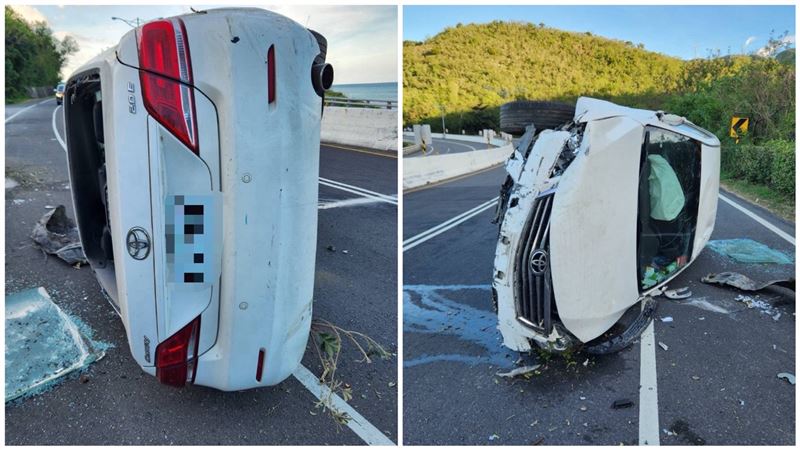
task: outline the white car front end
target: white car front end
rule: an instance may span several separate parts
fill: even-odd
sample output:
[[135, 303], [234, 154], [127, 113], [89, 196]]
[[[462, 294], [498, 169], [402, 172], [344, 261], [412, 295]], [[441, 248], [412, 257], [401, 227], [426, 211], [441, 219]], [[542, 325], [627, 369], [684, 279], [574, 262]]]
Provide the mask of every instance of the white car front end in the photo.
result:
[[[498, 308], [498, 326], [506, 346], [517, 351], [530, 351], [532, 341], [545, 348], [560, 350], [593, 341], [608, 331], [628, 310], [678, 274], [695, 259], [709, 239], [715, 221], [719, 180], [719, 141], [713, 135], [676, 116], [622, 107], [600, 100], [580, 98], [577, 105], [573, 123], [558, 130], [543, 130], [535, 136], [526, 134], [507, 164], [508, 186], [500, 208], [502, 220], [494, 264], [493, 286]], [[666, 168], [664, 179], [676, 173], [671, 187], [676, 192], [682, 188], [680, 205], [674, 198], [670, 217], [661, 217], [661, 194], [651, 190], [664, 180], [653, 177], [655, 163], [664, 160], [657, 152], [663, 152], [676, 168]], [[677, 236], [672, 242], [662, 238], [669, 234]], [[660, 228], [650, 231], [651, 222]]]
[[[125, 324], [131, 353], [142, 368], [167, 384], [181, 386], [188, 382], [224, 390], [237, 390], [277, 384], [293, 372], [303, 356], [310, 327], [315, 264], [321, 96], [332, 81], [332, 69], [323, 63], [325, 55], [315, 34], [287, 18], [261, 9], [217, 9], [151, 22], [124, 35], [119, 45], [83, 66], [68, 80], [65, 113], [71, 182], [77, 220], [86, 256]], [[90, 108], [95, 112], [92, 125], [86, 117]]]

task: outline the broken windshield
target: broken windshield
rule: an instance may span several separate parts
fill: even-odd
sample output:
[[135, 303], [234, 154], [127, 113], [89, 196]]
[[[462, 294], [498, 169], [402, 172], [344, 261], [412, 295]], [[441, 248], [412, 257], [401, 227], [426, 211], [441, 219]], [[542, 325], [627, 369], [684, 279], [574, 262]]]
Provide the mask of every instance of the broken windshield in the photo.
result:
[[700, 185], [701, 147], [699, 142], [677, 133], [653, 127], [647, 127], [642, 152], [640, 167], [638, 227], [638, 274], [641, 291], [651, 288], [669, 277], [691, 260], [698, 209]]

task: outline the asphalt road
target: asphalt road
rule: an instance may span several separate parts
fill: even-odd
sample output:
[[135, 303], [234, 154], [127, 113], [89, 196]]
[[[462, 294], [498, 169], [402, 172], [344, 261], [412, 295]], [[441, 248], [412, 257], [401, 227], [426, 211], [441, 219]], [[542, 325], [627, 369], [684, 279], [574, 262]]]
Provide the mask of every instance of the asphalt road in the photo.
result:
[[433, 149], [425, 153], [420, 151], [408, 156], [411, 157], [420, 157], [428, 155], [459, 153], [486, 149], [493, 147], [485, 143], [472, 142], [449, 139], [433, 138]]
[[[231, 393], [195, 386], [179, 389], [167, 387], [142, 371], [130, 355], [122, 323], [105, 300], [89, 267], [75, 269], [54, 258], [45, 259], [29, 238], [34, 223], [47, 211], [46, 206], [64, 204], [72, 214], [65, 155], [53, 132], [53, 116], [56, 105], [54, 100], [6, 108], [6, 175], [22, 183], [6, 192], [6, 294], [42, 285], [61, 308], [85, 321], [95, 332], [94, 338], [114, 345], [105, 358], [90, 367], [85, 385], [73, 376], [43, 394], [6, 405], [5, 439], [7, 444], [45, 445], [160, 444], [261, 444], [282, 445], [363, 444], [363, 440], [346, 426], [340, 426], [315, 406], [317, 399], [293, 376], [275, 387]], [[397, 353], [396, 261], [397, 247], [397, 206], [384, 202], [336, 203], [342, 200], [365, 199], [361, 195], [320, 184], [320, 203], [328, 206], [319, 212], [314, 318], [327, 320], [343, 328], [365, 333], [393, 352]], [[359, 363], [360, 356], [346, 343], [338, 364], [338, 377], [352, 387], [353, 397], [349, 404], [389, 439], [397, 442], [397, 359]], [[320, 177], [390, 196], [396, 195], [396, 159], [322, 145]], [[318, 376], [322, 369], [309, 346], [302, 364]], [[58, 113], [56, 125], [63, 137], [63, 120]], [[31, 104], [35, 106], [7, 119]]]
[[[687, 270], [669, 284], [672, 288], [688, 286], [694, 295], [687, 301], [661, 300], [654, 324], [655, 342], [665, 344], [669, 350], [636, 344], [618, 354], [602, 357], [581, 354], [551, 357], [535, 352], [526, 356], [503, 349], [491, 304], [490, 286], [497, 233], [492, 207], [413, 247], [420, 234], [497, 196], [506, 172], [501, 167], [431, 188], [404, 194], [404, 322], [403, 431], [405, 444], [496, 445], [564, 444], [635, 445], [644, 437], [638, 426], [655, 430], [662, 445], [716, 444], [795, 445], [795, 387], [775, 375], [781, 372], [795, 373], [795, 293], [775, 288], [758, 295], [783, 315], [777, 320], [734, 300], [741, 292], [702, 284], [699, 279], [710, 272], [737, 271], [760, 281], [795, 274], [795, 265], [737, 264], [707, 248]], [[727, 203], [720, 201], [713, 239], [749, 238], [794, 256], [795, 246]], [[795, 226], [729, 193], [723, 194], [794, 237]], [[499, 378], [495, 373], [534, 362], [543, 366], [530, 380]], [[612, 403], [625, 398], [634, 402], [630, 408], [612, 409]], [[639, 374], [652, 368], [655, 372], [653, 387]], [[654, 369], [647, 362], [647, 353], [657, 361]], [[673, 317], [673, 322], [661, 322], [661, 317]], [[649, 391], [657, 401], [645, 400]]]

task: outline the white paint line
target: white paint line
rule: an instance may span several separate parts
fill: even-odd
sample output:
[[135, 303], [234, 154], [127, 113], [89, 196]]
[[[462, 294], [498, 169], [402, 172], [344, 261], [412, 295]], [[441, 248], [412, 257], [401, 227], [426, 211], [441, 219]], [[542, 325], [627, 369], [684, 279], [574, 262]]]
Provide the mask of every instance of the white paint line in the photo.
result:
[[392, 203], [397, 204], [397, 200], [396, 196], [392, 196], [368, 190], [364, 188], [343, 183], [338, 181], [320, 177], [320, 181], [327, 183], [333, 187], [338, 187], [347, 188], [358, 191], [363, 194], [372, 195], [370, 196], [378, 197]]
[[323, 201], [318, 204], [318, 210], [337, 208], [344, 207], [358, 206], [376, 203], [380, 201], [374, 198], [365, 197], [360, 198], [351, 198], [342, 200], [330, 201]]
[[723, 195], [719, 193], [719, 198], [753, 219], [757, 222], [776, 234], [793, 245], [796, 245], [795, 238], [759, 216], [742, 206]]
[[63, 107], [60, 105], [54, 109], [52, 117], [52, 128], [57, 140], [66, 153], [67, 149], [66, 145], [64, 141], [61, 137], [58, 131], [56, 122], [57, 112]]
[[329, 399], [333, 407], [340, 412], [347, 413], [351, 418], [346, 425], [354, 432], [368, 445], [380, 445], [393, 446], [396, 444], [386, 436], [341, 398], [335, 394], [326, 386], [319, 382], [318, 378], [304, 366], [300, 365], [295, 371], [293, 375], [303, 385], [319, 400], [325, 399]]
[[43, 104], [47, 102], [52, 101], [52, 99], [47, 99], [37, 103], [28, 106], [18, 111], [9, 117], [5, 119], [5, 123], [7, 123], [22, 113], [36, 106]]
[[640, 378], [639, 417], [639, 445], [660, 445], [659, 413], [658, 408], [657, 378], [656, 361], [656, 349], [654, 333], [654, 323], [651, 322], [640, 337]]
[[397, 200], [392, 198], [386, 198], [386, 196], [379, 196], [363, 192], [359, 190], [355, 186], [335, 184], [328, 181], [324, 181], [321, 178], [319, 182], [322, 185], [352, 193], [360, 196], [369, 198], [374, 199], [378, 201], [387, 203], [397, 205]]
[[403, 242], [403, 252], [411, 249], [455, 227], [486, 210], [494, 207], [499, 198], [498, 196], [492, 199], [444, 222], [432, 228], [410, 238]]

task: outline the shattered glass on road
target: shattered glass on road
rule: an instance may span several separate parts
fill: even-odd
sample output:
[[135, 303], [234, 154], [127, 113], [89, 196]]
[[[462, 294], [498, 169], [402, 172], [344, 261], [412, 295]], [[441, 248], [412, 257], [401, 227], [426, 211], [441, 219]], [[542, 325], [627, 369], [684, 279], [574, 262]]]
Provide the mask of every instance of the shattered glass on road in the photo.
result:
[[5, 346], [5, 402], [39, 393], [49, 388], [68, 374], [86, 367], [104, 356], [107, 344], [92, 342], [89, 330], [68, 315], [55, 304], [42, 286], [6, 296]]

